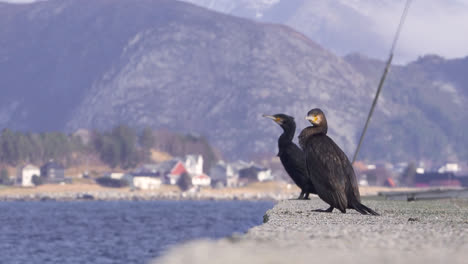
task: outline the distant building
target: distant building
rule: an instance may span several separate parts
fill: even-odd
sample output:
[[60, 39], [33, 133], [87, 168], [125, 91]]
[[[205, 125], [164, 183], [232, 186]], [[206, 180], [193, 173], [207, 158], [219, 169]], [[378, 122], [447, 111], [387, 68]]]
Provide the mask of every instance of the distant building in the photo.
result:
[[269, 169], [258, 167], [258, 172], [257, 177], [258, 181], [262, 182], [265, 181], [269, 181], [273, 180], [272, 173], [271, 175], [271, 170]]
[[[249, 168], [255, 164], [252, 162], [247, 162], [242, 160], [238, 160], [229, 164], [232, 170], [233, 177], [231, 178], [235, 179], [235, 187], [245, 186], [248, 183], [256, 181], [255, 179], [247, 178], [245, 177], [245, 173], [242, 173], [243, 178], [242, 176], [241, 178], [241, 172], [245, 171], [244, 170]], [[227, 186], [230, 186], [228, 181]]]
[[187, 171], [183, 163], [179, 161], [177, 161], [171, 168], [166, 175], [166, 182], [172, 185], [175, 185], [181, 176], [182, 174], [187, 173]]
[[19, 177], [21, 186], [26, 187], [30, 187], [35, 186], [35, 185], [32, 180], [34, 176], [38, 176], [38, 178], [41, 174], [40, 169], [34, 165], [28, 164], [20, 169], [19, 172]]
[[157, 177], [161, 178], [162, 182], [166, 184], [170, 184], [174, 185], [183, 173], [187, 172], [183, 162], [177, 158], [170, 160], [155, 164], [146, 164], [142, 166], [137, 169], [132, 173], [133, 175], [144, 176]]
[[376, 165], [374, 169], [370, 169], [363, 172], [359, 176], [359, 180], [360, 178], [359, 184], [362, 186], [385, 186], [394, 187], [396, 184], [393, 178], [394, 178], [391, 170], [386, 167], [387, 166], [380, 165]]
[[40, 174], [45, 180], [45, 182], [50, 183], [56, 183], [63, 182], [65, 179], [65, 168], [59, 163], [52, 160], [49, 161], [40, 168]]
[[119, 180], [123, 178], [124, 178], [125, 174], [126, 173], [116, 172], [109, 172], [108, 174], [107, 172], [104, 176], [109, 178]]
[[455, 175], [453, 172], [437, 173], [439, 172], [427, 172], [429, 173], [417, 174], [415, 175], [414, 186], [417, 187], [431, 187], [440, 186], [453, 187], [457, 187], [461, 186], [461, 183], [459, 179]]
[[203, 174], [203, 159], [202, 155], [186, 155], [183, 160], [185, 168], [190, 175], [199, 175]]
[[133, 182], [133, 175], [127, 173], [117, 172], [108, 172], [103, 175], [103, 177], [106, 177], [115, 180], [122, 180], [126, 182], [130, 186], [132, 186]]
[[192, 176], [192, 182], [193, 186], [207, 187], [210, 186], [211, 182], [211, 178], [205, 174], [200, 174], [198, 175]]
[[456, 163], [448, 163], [438, 169], [438, 172], [441, 173], [446, 173], [448, 172], [457, 173], [460, 169], [459, 165]]
[[223, 161], [219, 161], [216, 165], [211, 168], [210, 173], [211, 179], [211, 183], [212, 187], [236, 187], [238, 184], [238, 179], [239, 177], [238, 170], [236, 174], [236, 172], [232, 166], [232, 165], [228, 164]]
[[239, 173], [239, 180], [242, 184], [246, 184], [259, 181], [260, 182], [266, 181], [273, 180], [273, 177], [270, 169], [264, 168], [254, 164], [249, 167], [240, 170]]
[[159, 189], [162, 183], [162, 182], [161, 178], [152, 177], [142, 176], [134, 176], [133, 179], [133, 187], [143, 190], [150, 190]]

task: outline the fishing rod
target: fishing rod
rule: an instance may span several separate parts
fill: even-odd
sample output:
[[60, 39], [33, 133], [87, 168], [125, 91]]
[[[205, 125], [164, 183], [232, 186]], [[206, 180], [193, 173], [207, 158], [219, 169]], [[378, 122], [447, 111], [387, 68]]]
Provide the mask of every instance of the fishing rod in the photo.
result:
[[374, 111], [375, 107], [386, 77], [392, 62], [395, 47], [401, 31], [403, 25], [407, 15], [411, 1], [412, 0], [407, 0], [395, 35], [393, 41], [390, 51], [389, 57], [385, 66], [384, 71], [379, 83], [378, 88], [368, 115], [364, 128], [361, 134], [359, 142], [353, 157], [352, 164], [355, 162], [362, 144], [365, 134]]

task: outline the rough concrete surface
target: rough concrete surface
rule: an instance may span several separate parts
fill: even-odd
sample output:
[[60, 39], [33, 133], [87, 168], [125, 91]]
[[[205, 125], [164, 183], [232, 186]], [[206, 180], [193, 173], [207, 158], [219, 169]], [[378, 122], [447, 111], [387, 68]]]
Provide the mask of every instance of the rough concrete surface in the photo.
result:
[[238, 235], [217, 241], [204, 240], [191, 242], [173, 248], [165, 255], [155, 260], [154, 263], [304, 263], [453, 263], [468, 263], [468, 200], [446, 200], [410, 202], [402, 201], [364, 200], [364, 204], [378, 211], [382, 216], [361, 215], [351, 209], [345, 214], [335, 211], [331, 213], [311, 212], [315, 208], [327, 208], [326, 204], [316, 198], [309, 201], [289, 200], [281, 201], [264, 215], [265, 224], [250, 229], [245, 235]]

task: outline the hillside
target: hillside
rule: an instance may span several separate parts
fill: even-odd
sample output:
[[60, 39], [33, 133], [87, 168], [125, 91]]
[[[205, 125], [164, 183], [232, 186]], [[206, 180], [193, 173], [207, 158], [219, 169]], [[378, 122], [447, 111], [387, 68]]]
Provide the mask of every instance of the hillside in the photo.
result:
[[[400, 159], [416, 160], [433, 159], [439, 166], [441, 162], [466, 160], [468, 156], [468, 135], [463, 132], [467, 129], [468, 107], [467, 73], [468, 65], [468, 57], [460, 59], [448, 60], [432, 55], [423, 57], [405, 66], [393, 66], [388, 76], [377, 108], [378, 110], [369, 128], [369, 132], [362, 150], [363, 157], [373, 157], [377, 159], [391, 160], [400, 157]], [[350, 63], [365, 76], [369, 76], [366, 85], [376, 88], [385, 63], [358, 55], [350, 55], [345, 58]]]
[[[249, 154], [275, 151], [279, 128], [264, 118], [260, 114], [283, 112], [297, 116], [299, 127], [307, 125], [301, 117], [312, 107], [319, 105], [327, 111], [333, 126], [331, 132], [346, 149], [352, 149], [356, 127], [342, 122], [356, 115], [362, 117], [361, 110], [366, 106], [357, 104], [364, 98], [370, 100], [366, 90], [360, 88], [365, 79], [342, 59], [325, 50], [302, 35], [284, 26], [261, 24], [213, 12], [187, 4], [171, 1], [138, 1], [136, 5], [124, 0], [68, 1], [50, 1], [21, 6], [5, 5], [0, 9], [1, 29], [2, 49], [6, 51], [0, 67], [6, 78], [1, 78], [0, 85], [7, 90], [1, 100], [0, 125], [22, 129], [45, 130], [52, 129], [105, 128], [124, 122], [137, 127], [150, 126], [184, 132], [194, 132], [205, 135], [223, 152], [232, 157], [244, 157]], [[343, 101], [353, 103], [356, 107], [344, 106]]]
[[[405, 4], [405, 0], [288, 0], [182, 0], [227, 14], [243, 17], [266, 23], [277, 23], [289, 26], [305, 35], [335, 53], [342, 56], [354, 53], [360, 53], [373, 58], [386, 59], [390, 45]], [[427, 54], [437, 54], [450, 58], [465, 57], [468, 53], [467, 38], [466, 34], [461, 34], [463, 25], [467, 24], [468, 1], [450, 1], [426, 0], [424, 1], [411, 1], [410, 8], [407, 21], [404, 26], [394, 59], [395, 63], [401, 64], [416, 60], [419, 56]]]

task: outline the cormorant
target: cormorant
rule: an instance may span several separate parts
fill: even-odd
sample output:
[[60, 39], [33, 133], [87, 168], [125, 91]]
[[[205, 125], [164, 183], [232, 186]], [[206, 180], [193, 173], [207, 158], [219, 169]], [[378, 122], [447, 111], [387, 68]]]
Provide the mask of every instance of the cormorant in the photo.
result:
[[360, 201], [360, 195], [356, 177], [352, 166], [346, 155], [332, 139], [326, 135], [328, 127], [326, 118], [322, 110], [315, 108], [308, 112], [306, 119], [310, 121], [312, 125], [302, 130], [299, 136], [299, 143], [305, 153], [307, 170], [319, 197], [331, 206], [325, 210], [315, 210], [322, 212], [331, 212], [335, 208], [339, 209], [342, 213], [346, 213], [346, 208], [354, 209], [362, 214], [380, 215], [378, 213], [364, 205]]
[[310, 193], [316, 194], [315, 189], [307, 174], [307, 170], [305, 160], [305, 156], [303, 152], [296, 144], [292, 142], [295, 133], [296, 125], [293, 117], [283, 114], [276, 114], [274, 115], [263, 115], [263, 116], [271, 119], [283, 128], [284, 132], [278, 139], [278, 144], [279, 152], [277, 155], [280, 159], [286, 171], [295, 183], [301, 190], [300, 196], [297, 199], [308, 199]]

